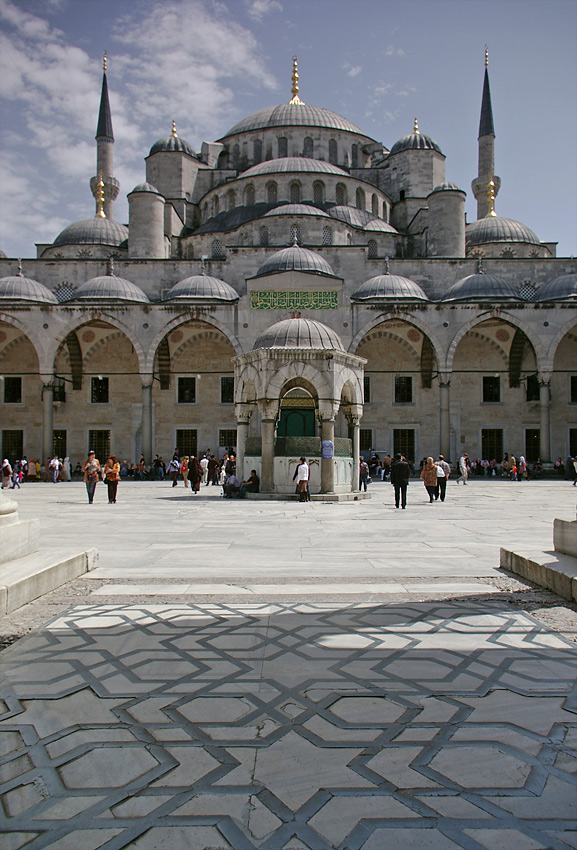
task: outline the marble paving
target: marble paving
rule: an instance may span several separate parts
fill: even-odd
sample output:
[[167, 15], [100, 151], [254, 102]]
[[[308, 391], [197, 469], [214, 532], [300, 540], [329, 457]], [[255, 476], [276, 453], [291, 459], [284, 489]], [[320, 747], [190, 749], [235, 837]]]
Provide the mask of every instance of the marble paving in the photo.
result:
[[497, 599], [419, 602], [252, 602], [245, 598], [234, 603], [98, 604], [75, 607], [1, 654], [2, 682], [0, 709], [0, 847], [4, 850], [123, 850], [328, 850], [564, 850], [577, 847], [577, 648], [524, 613], [511, 610]]

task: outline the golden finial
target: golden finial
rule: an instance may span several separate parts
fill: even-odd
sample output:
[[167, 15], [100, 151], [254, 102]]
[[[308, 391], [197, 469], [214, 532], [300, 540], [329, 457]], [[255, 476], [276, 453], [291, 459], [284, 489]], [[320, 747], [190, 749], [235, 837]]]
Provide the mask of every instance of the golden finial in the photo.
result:
[[103, 70], [105, 74], [107, 70], [107, 55], [105, 51], [103, 54]]
[[291, 92], [293, 96], [289, 103], [302, 105], [303, 101], [299, 98], [298, 94], [299, 90], [299, 78], [297, 62], [297, 57], [293, 55], [293, 66], [292, 83]]
[[21, 259], [18, 259], [18, 268], [17, 275], [21, 277], [23, 276], [22, 263]]
[[415, 134], [419, 134], [418, 120], [415, 116], [414, 122], [413, 133]]
[[175, 120], [173, 120], [172, 123], [172, 137], [177, 138], [176, 125]]
[[104, 195], [104, 184], [102, 174], [100, 170], [99, 175], [99, 180], [97, 185], [97, 189], [96, 198], [97, 208], [96, 217], [106, 218], [106, 215], [104, 211], [105, 196]]
[[496, 217], [495, 206], [495, 184], [492, 178], [488, 184], [487, 189], [488, 207], [488, 211], [485, 217]]
[[485, 45], [485, 66], [487, 69], [489, 62], [489, 52], [488, 47], [489, 46]]
[[389, 275], [390, 274], [389, 267], [389, 263], [390, 259], [389, 256], [385, 256], [385, 275]]

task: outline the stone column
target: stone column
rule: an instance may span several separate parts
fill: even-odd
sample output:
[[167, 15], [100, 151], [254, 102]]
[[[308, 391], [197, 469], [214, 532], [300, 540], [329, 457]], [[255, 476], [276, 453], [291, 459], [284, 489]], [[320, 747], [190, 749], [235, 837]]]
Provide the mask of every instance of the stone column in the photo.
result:
[[450, 455], [450, 380], [448, 375], [440, 375], [440, 454], [442, 454], [446, 461], [449, 461]]
[[54, 450], [53, 425], [54, 376], [42, 376], [43, 425], [42, 434], [42, 452], [45, 469], [47, 469], [47, 465], [53, 455]]
[[540, 457], [542, 463], [551, 463], [551, 452], [550, 447], [551, 443], [550, 436], [550, 381], [549, 376], [541, 375], [539, 383], [540, 423]]
[[237, 476], [241, 481], [246, 478], [244, 467], [244, 462], [248, 432], [249, 422], [252, 411], [250, 406], [245, 404], [236, 404], [237, 431], [236, 452], [236, 471]]
[[274, 435], [276, 419], [262, 419], [261, 426], [262, 443], [261, 490], [269, 493], [274, 491]]
[[359, 491], [360, 449], [360, 420], [354, 417], [351, 422], [353, 430], [353, 477], [351, 489], [354, 493]]
[[[321, 493], [334, 493], [334, 481], [335, 477], [334, 466], [334, 458], [325, 458], [321, 457]], [[323, 418], [321, 421], [321, 441], [330, 440], [334, 446], [335, 431], [335, 422], [334, 418]], [[358, 480], [358, 466], [354, 473]]]
[[146, 463], [151, 464], [153, 455], [152, 436], [152, 391], [153, 375], [141, 375], [142, 385], [142, 452]]

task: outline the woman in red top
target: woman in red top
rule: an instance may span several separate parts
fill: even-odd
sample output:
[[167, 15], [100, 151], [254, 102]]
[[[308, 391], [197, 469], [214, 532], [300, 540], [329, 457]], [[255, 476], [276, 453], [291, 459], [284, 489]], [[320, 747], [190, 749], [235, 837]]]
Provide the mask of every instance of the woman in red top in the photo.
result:
[[117, 459], [114, 455], [110, 455], [104, 467], [104, 473], [105, 479], [108, 489], [108, 503], [111, 504], [116, 503], [116, 498], [119, 478], [120, 476], [120, 465]]

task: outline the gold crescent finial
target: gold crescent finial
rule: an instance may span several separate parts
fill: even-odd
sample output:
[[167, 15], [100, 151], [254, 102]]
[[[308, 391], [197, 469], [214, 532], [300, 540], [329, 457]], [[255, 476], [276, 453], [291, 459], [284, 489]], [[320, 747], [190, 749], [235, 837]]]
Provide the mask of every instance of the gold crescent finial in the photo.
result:
[[21, 259], [18, 259], [18, 268], [17, 275], [21, 277], [23, 276], [22, 263]]
[[299, 78], [297, 61], [297, 57], [293, 55], [293, 66], [292, 83], [291, 92], [293, 96], [289, 103], [298, 105], [303, 104], [303, 101], [300, 99], [298, 94], [299, 90]]
[[107, 68], [107, 55], [105, 51], [103, 54], [103, 70], [106, 74]]
[[488, 184], [487, 189], [488, 207], [488, 211], [486, 217], [496, 217], [495, 206], [495, 184], [493, 179], [491, 179]]
[[97, 189], [96, 198], [97, 208], [96, 217], [106, 218], [106, 215], [104, 211], [104, 205], [105, 201], [104, 190], [105, 187], [102, 175], [102, 171], [100, 171], [98, 177], [99, 175], [99, 181], [97, 185]]
[[172, 136], [176, 138], [177, 138], [176, 125], [175, 120], [173, 120], [172, 123]]
[[488, 67], [489, 61], [489, 52], [488, 47], [489, 46], [485, 45], [485, 67]]
[[415, 116], [414, 123], [413, 133], [418, 134], [419, 134], [418, 120]]

